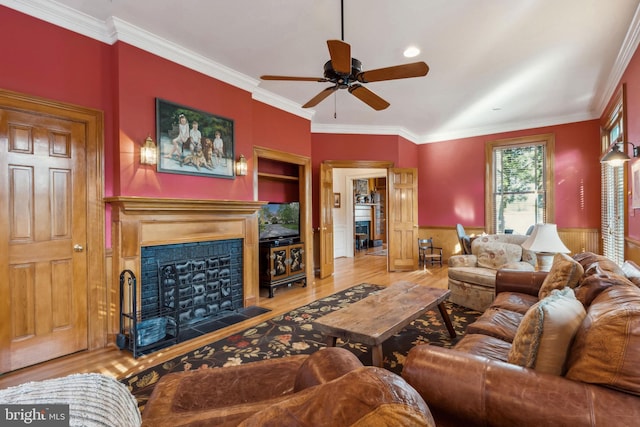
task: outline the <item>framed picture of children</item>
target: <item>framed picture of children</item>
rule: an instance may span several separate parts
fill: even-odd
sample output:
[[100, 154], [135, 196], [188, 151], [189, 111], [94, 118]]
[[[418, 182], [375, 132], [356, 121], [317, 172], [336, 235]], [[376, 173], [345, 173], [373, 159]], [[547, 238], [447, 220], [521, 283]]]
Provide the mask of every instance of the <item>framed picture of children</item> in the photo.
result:
[[162, 172], [216, 177], [235, 178], [234, 157], [234, 124], [233, 120], [157, 98], [156, 103], [156, 128], [159, 155], [158, 153], [157, 171]]

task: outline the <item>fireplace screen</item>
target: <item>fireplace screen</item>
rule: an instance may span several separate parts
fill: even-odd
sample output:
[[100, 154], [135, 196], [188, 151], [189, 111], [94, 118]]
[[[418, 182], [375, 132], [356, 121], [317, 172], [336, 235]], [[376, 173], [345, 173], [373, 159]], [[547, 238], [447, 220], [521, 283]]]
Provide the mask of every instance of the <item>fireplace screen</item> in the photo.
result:
[[178, 320], [181, 327], [200, 322], [211, 316], [216, 316], [223, 310], [231, 310], [240, 306], [234, 306], [231, 278], [231, 257], [227, 255], [218, 257], [209, 257], [205, 259], [193, 259], [179, 262], [159, 263], [160, 288], [162, 289], [165, 305], [176, 308]]
[[[146, 325], [153, 326], [167, 324], [176, 329], [177, 342], [181, 342], [212, 331], [221, 327], [220, 320], [226, 316], [232, 315], [243, 309], [243, 272], [242, 239], [230, 239], [216, 241], [141, 247], [141, 282], [138, 305], [133, 316], [136, 320], [137, 336], [146, 332]], [[133, 356], [146, 353], [144, 347], [155, 348], [161, 343], [154, 343], [152, 338], [140, 343]]]

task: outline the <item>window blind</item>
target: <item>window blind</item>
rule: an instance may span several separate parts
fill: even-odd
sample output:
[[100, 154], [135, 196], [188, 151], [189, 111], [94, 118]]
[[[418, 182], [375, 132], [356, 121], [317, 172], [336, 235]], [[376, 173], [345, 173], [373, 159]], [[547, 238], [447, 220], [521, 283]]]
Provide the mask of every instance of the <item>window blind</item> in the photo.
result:
[[546, 179], [546, 146], [542, 142], [532, 144], [495, 147], [493, 153], [493, 171], [494, 187], [492, 210], [493, 229], [500, 233], [510, 230], [524, 235], [530, 225], [546, 221], [546, 202], [547, 198]]
[[624, 263], [624, 166], [613, 166], [606, 164], [602, 164], [601, 169], [602, 195], [602, 212], [601, 216], [603, 251], [603, 255], [620, 265]]

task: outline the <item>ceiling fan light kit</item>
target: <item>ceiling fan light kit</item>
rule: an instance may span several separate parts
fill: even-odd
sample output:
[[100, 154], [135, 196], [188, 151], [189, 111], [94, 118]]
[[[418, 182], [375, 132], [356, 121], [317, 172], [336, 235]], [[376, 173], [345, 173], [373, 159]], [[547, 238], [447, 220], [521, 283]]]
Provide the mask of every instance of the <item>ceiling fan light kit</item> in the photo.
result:
[[430, 69], [425, 62], [418, 62], [376, 69], [363, 72], [361, 61], [351, 56], [351, 46], [343, 40], [328, 40], [327, 42], [330, 58], [324, 65], [324, 78], [269, 75], [260, 76], [262, 80], [331, 82], [333, 86], [327, 87], [302, 106], [304, 108], [314, 107], [331, 94], [340, 89], [346, 89], [357, 98], [377, 111], [386, 109], [390, 104], [360, 83], [366, 83], [425, 76]]

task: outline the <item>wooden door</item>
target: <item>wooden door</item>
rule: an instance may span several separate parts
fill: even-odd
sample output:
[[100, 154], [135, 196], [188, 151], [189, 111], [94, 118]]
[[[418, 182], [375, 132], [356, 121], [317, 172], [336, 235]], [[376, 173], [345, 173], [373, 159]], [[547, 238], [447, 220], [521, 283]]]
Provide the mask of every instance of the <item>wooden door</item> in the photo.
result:
[[[0, 187], [0, 214], [1, 254], [6, 254], [0, 273], [0, 295], [7, 299], [2, 306], [9, 308], [0, 312], [0, 348], [3, 355], [0, 365], [0, 371], [10, 371], [88, 348], [88, 324], [87, 302], [88, 284], [86, 247], [87, 241], [87, 187], [85, 146], [88, 131], [85, 123], [44, 114], [32, 113], [9, 109], [0, 109], [0, 169], [2, 176]], [[101, 224], [96, 224], [97, 233], [102, 229]]]
[[388, 172], [387, 182], [388, 196], [387, 204], [388, 220], [388, 271], [406, 271], [418, 269], [418, 252], [417, 248], [418, 228], [417, 168], [391, 168]]
[[320, 228], [319, 233], [320, 245], [320, 278], [325, 278], [331, 276], [334, 271], [334, 258], [333, 211], [333, 166], [321, 162], [320, 169]]

